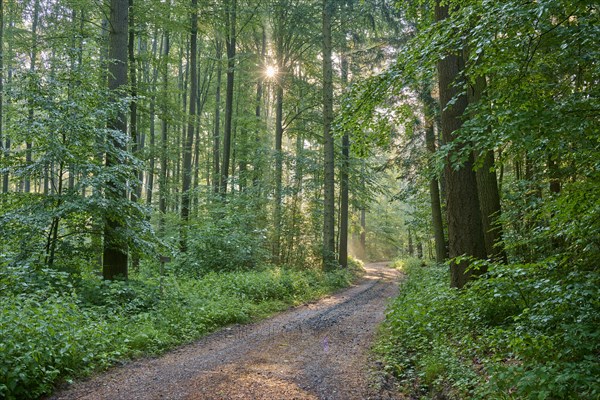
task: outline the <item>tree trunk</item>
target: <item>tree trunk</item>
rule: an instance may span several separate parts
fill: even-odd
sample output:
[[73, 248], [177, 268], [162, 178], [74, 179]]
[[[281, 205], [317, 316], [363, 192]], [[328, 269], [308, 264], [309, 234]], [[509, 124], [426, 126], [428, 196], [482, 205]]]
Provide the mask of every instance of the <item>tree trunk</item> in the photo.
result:
[[332, 19], [334, 7], [333, 0], [323, 0], [322, 19], [322, 27], [323, 41], [322, 45], [323, 59], [323, 120], [324, 154], [324, 214], [323, 237], [323, 267], [326, 269], [334, 268], [336, 263], [335, 250], [335, 214], [334, 151], [334, 139], [332, 133], [333, 111], [333, 80], [332, 57]]
[[[441, 206], [439, 185], [438, 178], [432, 177], [429, 183], [432, 212], [432, 224], [434, 233], [436, 256], [436, 262], [440, 263], [444, 262], [447, 256], [446, 242], [445, 241], [443, 226], [443, 220]], [[425, 131], [426, 146], [430, 154], [432, 155], [436, 152], [434, 125], [434, 121], [426, 116], [427, 117]], [[432, 117], [433, 112], [425, 112]], [[428, 107], [426, 103], [424, 107]]]
[[[257, 124], [255, 140], [256, 143], [255, 158], [253, 166], [253, 186], [256, 188], [259, 184], [259, 179], [261, 175], [260, 161], [261, 157], [261, 139], [260, 134], [261, 130], [260, 127], [262, 110], [263, 92], [264, 90], [263, 85], [263, 81], [260, 77], [257, 82], [255, 105], [255, 110], [256, 124]], [[263, 25], [260, 40], [260, 61], [264, 64], [266, 57], [266, 32]]]
[[[33, 74], [35, 73], [38, 47], [37, 45], [38, 37], [38, 33], [37, 29], [39, 24], [40, 0], [35, 0], [34, 5], [34, 13], [32, 23], [32, 37], [30, 59], [30, 66], [29, 70], [31, 75], [30, 79], [33, 79]], [[32, 144], [31, 140], [26, 140], [26, 165], [31, 165], [32, 161]], [[31, 190], [31, 182], [29, 176], [25, 176], [23, 189], [25, 193], [29, 193]], [[34, 122], [34, 111], [33, 104], [29, 104], [29, 122], [32, 126]]]
[[273, 259], [277, 264], [281, 261], [280, 257], [282, 213], [282, 206], [283, 196], [282, 192], [283, 182], [283, 154], [282, 150], [283, 128], [283, 89], [281, 79], [276, 87], [276, 106], [275, 129], [275, 194], [274, 217], [274, 226], [275, 232], [273, 242]]
[[[446, 160], [445, 173], [446, 182], [449, 249], [449, 256], [453, 258], [464, 255], [479, 258], [486, 258], [486, 253], [478, 196], [476, 178], [473, 169], [473, 156], [471, 155], [465, 163], [456, 170], [451, 164], [452, 152]], [[439, 89], [440, 97], [442, 135], [446, 143], [452, 143], [455, 139], [455, 133], [462, 125], [462, 117], [467, 106], [467, 99], [465, 95], [458, 96], [457, 83], [464, 68], [464, 62], [461, 54], [448, 54], [437, 63]], [[473, 275], [484, 272], [470, 270], [468, 261], [451, 263], [451, 286], [459, 288], [463, 287]], [[436, 20], [441, 21], [448, 17], [448, 8], [437, 3], [435, 8]], [[449, 103], [454, 99], [454, 104]]]
[[227, 79], [226, 88], [225, 111], [223, 146], [223, 158], [221, 172], [220, 191], [222, 195], [226, 194], [229, 177], [230, 160], [231, 150], [232, 125], [233, 109], [234, 82], [236, 47], [236, 16], [237, 0], [228, 0], [226, 10], [227, 10], [226, 23], [227, 34], [226, 41], [227, 65]]
[[[109, 70], [108, 85], [113, 97], [112, 101], [116, 103], [120, 102], [118, 90], [127, 85], [128, 37], [128, 0], [111, 0], [109, 42]], [[127, 249], [117, 237], [118, 232], [123, 226], [119, 216], [113, 214], [116, 210], [108, 210], [104, 233], [103, 277], [110, 280], [117, 278], [128, 279], [128, 258]], [[109, 130], [120, 131], [124, 136], [127, 131], [126, 114], [120, 110], [108, 123]], [[126, 197], [124, 190], [118, 188], [119, 182], [110, 181], [106, 189], [106, 195], [114, 199]], [[114, 148], [122, 151], [126, 150], [121, 141], [111, 135], [110, 139]], [[107, 152], [106, 161], [107, 168], [120, 162]]]
[[190, 203], [190, 192], [192, 176], [192, 151], [194, 136], [194, 128], [196, 116], [197, 94], [197, 47], [198, 25], [197, 0], [191, 0], [191, 25], [190, 48], [190, 64], [189, 68], [190, 74], [190, 81], [189, 113], [187, 123], [187, 134], [185, 138], [183, 149], [182, 185], [181, 208], [181, 216], [182, 222], [180, 234], [180, 248], [183, 253], [187, 250], [187, 230], [189, 221]]
[[[349, 219], [349, 181], [350, 159], [350, 142], [348, 132], [344, 132], [342, 139], [342, 161], [340, 169], [340, 207], [339, 244], [338, 248], [339, 254], [338, 263], [343, 268], [347, 268], [348, 264], [348, 241]], [[345, 90], [348, 83], [348, 77], [349, 61], [347, 55], [347, 47], [344, 40], [344, 44], [341, 59], [341, 78], [342, 90]], [[344, 25], [341, 29], [345, 29]]]
[[[502, 243], [502, 228], [499, 222], [501, 212], [500, 197], [497, 178], [495, 170], [494, 154], [494, 150], [489, 150], [481, 154], [475, 154], [474, 157], [481, 158], [477, 163], [481, 165], [476, 171], [476, 177], [485, 245], [487, 256], [496, 261], [502, 261], [506, 262], [507, 258]], [[481, 101], [486, 85], [486, 81], [484, 77], [478, 77], [473, 85], [468, 89], [468, 102], [474, 104]]]
[[[151, 84], [150, 84], [151, 95], [149, 109], [149, 121], [150, 125], [149, 129], [150, 137], [150, 145], [151, 153], [149, 162], [146, 195], [146, 203], [148, 207], [152, 207], [154, 185], [156, 157], [156, 128], [155, 124], [157, 83], [158, 77], [158, 67], [154, 66], [153, 68]], [[158, 35], [156, 30], [155, 30], [152, 43], [152, 59], [156, 61], [157, 53], [157, 49]]]
[[220, 126], [221, 96], [222, 66], [222, 41], [219, 39], [215, 39], [215, 48], [217, 63], [217, 73], [215, 100], [215, 118], [214, 122], [213, 145], [213, 192], [216, 194], [220, 192], [220, 135]]
[[167, 170], [168, 166], [168, 103], [167, 99], [168, 93], [168, 70], [169, 64], [168, 60], [170, 48], [169, 32], [165, 32], [164, 37], [163, 52], [162, 79], [163, 93], [161, 103], [161, 142], [160, 165], [159, 188], [159, 231], [163, 232], [165, 223], [164, 219], [167, 209], [167, 201], [168, 189], [167, 184], [168, 178], [168, 174]]

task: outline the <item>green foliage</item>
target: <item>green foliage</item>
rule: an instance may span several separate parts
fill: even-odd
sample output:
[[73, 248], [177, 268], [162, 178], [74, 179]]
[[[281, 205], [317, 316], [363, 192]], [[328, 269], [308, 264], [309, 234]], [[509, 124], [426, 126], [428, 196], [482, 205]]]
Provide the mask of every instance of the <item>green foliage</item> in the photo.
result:
[[600, 396], [600, 386], [596, 378], [600, 372], [600, 363], [597, 357], [600, 346], [600, 335], [597, 328], [600, 323], [600, 275], [595, 272], [578, 272], [547, 263], [514, 265], [510, 266], [488, 265], [490, 271], [485, 279], [479, 279], [462, 291], [447, 288], [447, 266], [422, 267], [418, 262], [411, 261], [403, 264], [408, 277], [402, 285], [401, 294], [390, 308], [378, 348], [387, 361], [387, 368], [399, 378], [406, 391], [434, 399], [441, 394], [449, 398], [588, 399]]
[[105, 368], [117, 361], [146, 353], [161, 352], [175, 345], [187, 342], [227, 324], [246, 322], [289, 306], [311, 300], [349, 284], [353, 273], [346, 271], [326, 273], [316, 270], [268, 269], [247, 272], [211, 273], [199, 279], [164, 277], [162, 281], [155, 276], [127, 281], [103, 281], [98, 277], [86, 275], [79, 280], [71, 282], [68, 275], [50, 270], [35, 271], [27, 267], [2, 267], [0, 277], [0, 389], [0, 397], [10, 399], [34, 399], [50, 392], [57, 381], [85, 375], [95, 370]]

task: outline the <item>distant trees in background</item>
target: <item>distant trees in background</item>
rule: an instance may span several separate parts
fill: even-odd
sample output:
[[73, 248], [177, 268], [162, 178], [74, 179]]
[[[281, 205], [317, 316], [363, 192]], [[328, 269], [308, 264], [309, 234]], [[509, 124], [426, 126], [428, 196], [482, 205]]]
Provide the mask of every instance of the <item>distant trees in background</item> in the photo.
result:
[[[124, 278], [144, 260], [156, 259], [158, 253], [176, 252], [187, 270], [229, 263], [220, 259], [199, 264], [206, 254], [238, 260], [241, 266], [267, 262], [302, 265], [323, 259], [331, 266], [346, 265], [348, 231], [360, 231], [360, 212], [370, 197], [365, 176], [372, 173], [350, 148], [353, 132], [341, 133], [333, 121], [340, 112], [340, 100], [353, 76], [369, 75], [373, 60], [384, 60], [382, 47], [372, 45], [387, 38], [390, 29], [379, 7], [369, 2], [326, 2], [323, 6], [297, 0], [202, 2], [138, 0], [99, 3], [86, 0], [3, 1], [0, 129], [2, 185], [1, 248], [4, 262], [33, 264], [75, 272], [82, 268], [103, 269], [105, 279]], [[350, 37], [336, 28], [343, 19], [345, 26], [357, 26]], [[322, 17], [329, 19], [328, 33]], [[343, 55], [345, 68], [338, 62]]]

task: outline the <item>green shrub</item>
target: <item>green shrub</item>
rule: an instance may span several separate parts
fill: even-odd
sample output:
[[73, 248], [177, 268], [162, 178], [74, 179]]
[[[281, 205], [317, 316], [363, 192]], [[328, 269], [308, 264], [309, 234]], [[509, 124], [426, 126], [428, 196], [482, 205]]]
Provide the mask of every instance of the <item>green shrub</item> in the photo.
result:
[[143, 354], [160, 352], [179, 344], [191, 341], [224, 325], [244, 322], [267, 315], [290, 305], [313, 299], [344, 286], [351, 281], [352, 273], [348, 271], [325, 273], [316, 270], [268, 269], [235, 272], [209, 273], [201, 278], [195, 279], [166, 276], [159, 285], [158, 277], [148, 277], [141, 281], [132, 279], [128, 282], [107, 282], [92, 276], [85, 276], [73, 284], [65, 273], [35, 272], [25, 268], [3, 269], [0, 275], [0, 284], [3, 289], [13, 287], [0, 295], [0, 398], [15, 399], [34, 399], [50, 392], [57, 381], [87, 374], [93, 370], [106, 367], [118, 360]]
[[600, 361], [598, 357], [600, 345], [600, 276], [594, 272], [566, 271], [552, 263], [503, 266], [499, 265], [488, 265], [489, 273], [486, 278], [477, 280], [461, 291], [448, 288], [448, 266], [435, 266], [424, 268], [412, 261], [396, 262], [408, 275], [401, 288], [399, 296], [390, 307], [378, 346], [387, 364], [387, 369], [397, 377], [406, 390], [414, 394], [415, 382], [419, 393], [427, 398], [442, 396], [449, 398], [585, 399], [600, 397]]

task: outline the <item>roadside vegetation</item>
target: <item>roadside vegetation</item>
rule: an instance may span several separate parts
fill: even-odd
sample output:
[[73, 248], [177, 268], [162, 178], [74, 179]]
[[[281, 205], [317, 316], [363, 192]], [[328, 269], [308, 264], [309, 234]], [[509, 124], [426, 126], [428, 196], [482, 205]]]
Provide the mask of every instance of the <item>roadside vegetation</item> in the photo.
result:
[[105, 281], [95, 274], [83, 274], [75, 281], [66, 273], [46, 269], [6, 268], [0, 271], [0, 344], [0, 398], [13, 399], [34, 399], [51, 392], [57, 382], [71, 380], [131, 358], [159, 353], [178, 345], [192, 341], [218, 328], [231, 324], [248, 322], [301, 303], [319, 298], [328, 293], [347, 286], [362, 269], [358, 262], [353, 262], [351, 269], [323, 272], [319, 269], [265, 268], [227, 272], [211, 272], [199, 277], [178, 277], [170, 274], [161, 280], [157, 272], [133, 275], [129, 281]]
[[438, 264], [426, 265], [419, 259], [396, 260], [394, 266], [408, 274], [401, 286], [400, 295], [390, 307], [377, 348], [386, 361], [386, 369], [398, 379], [403, 392], [422, 399], [595, 399], [600, 397], [600, 361], [598, 357], [600, 349], [600, 278], [596, 273], [565, 270], [554, 264], [489, 265], [488, 275], [471, 283], [461, 291], [448, 286], [448, 266]]

